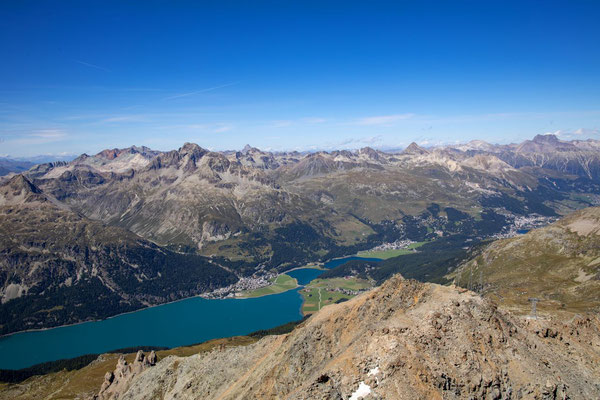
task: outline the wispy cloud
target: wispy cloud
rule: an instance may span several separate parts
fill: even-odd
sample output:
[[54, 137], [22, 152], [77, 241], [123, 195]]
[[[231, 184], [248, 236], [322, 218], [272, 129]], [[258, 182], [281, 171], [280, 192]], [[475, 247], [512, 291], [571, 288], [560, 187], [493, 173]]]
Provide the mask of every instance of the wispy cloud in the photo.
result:
[[356, 145], [362, 145], [360, 146], [369, 145], [374, 145], [381, 142], [384, 136], [380, 135], [376, 135], [378, 136], [363, 137], [359, 138], [350, 138], [343, 141], [337, 143], [337, 145], [341, 146]]
[[165, 125], [157, 126], [153, 129], [161, 130], [165, 130], [173, 132], [198, 133], [222, 133], [230, 131], [236, 127], [234, 125], [226, 122], [220, 122], [218, 123], [195, 123], [185, 124]]
[[100, 70], [107, 72], [111, 72], [110, 70], [104, 67], [100, 66], [94, 64], [79, 60], [72, 60], [75, 62], [84, 66]]
[[36, 131], [30, 134], [29, 136], [39, 138], [52, 140], [56, 140], [61, 139], [67, 136], [67, 134], [63, 131], [56, 129], [46, 129], [42, 130]]
[[203, 93], [208, 92], [227, 87], [235, 85], [239, 83], [240, 82], [231, 82], [233, 83], [229, 83], [222, 85], [207, 88], [195, 91], [184, 93], [182, 93], [170, 96], [163, 98], [163, 100], [170, 100], [185, 97], [191, 96]]
[[111, 123], [118, 122], [141, 122], [145, 120], [144, 116], [138, 115], [123, 115], [121, 116], [116, 116], [107, 118], [102, 120], [101, 122]]
[[576, 130], [573, 133], [577, 135], [600, 135], [600, 129], [592, 129], [584, 128], [580, 128]]
[[560, 137], [564, 139], [580, 139], [586, 137], [596, 136], [600, 135], [600, 129], [581, 128], [575, 129], [577, 130], [565, 129], [558, 130], [551, 132], [547, 132], [543, 135], [555, 135]]
[[426, 139], [422, 139], [417, 141], [417, 144], [421, 146], [433, 147], [442, 145], [449, 144], [449, 142], [441, 140]]
[[389, 126], [396, 122], [414, 117], [414, 114], [410, 113], [406, 113], [404, 114], [400, 114], [386, 115], [366, 117], [360, 119], [356, 121], [356, 124], [361, 125], [376, 125]]
[[291, 126], [293, 123], [293, 121], [289, 120], [274, 120], [276, 121], [272, 121], [269, 125], [270, 128], [282, 128]]
[[57, 129], [42, 129], [31, 132], [22, 134], [17, 134], [4, 140], [7, 144], [20, 145], [34, 145], [43, 144], [62, 141], [68, 138], [67, 133], [61, 130]]
[[307, 118], [303, 118], [302, 121], [306, 123], [313, 124], [318, 124], [327, 122], [327, 119], [318, 117], [309, 117]]
[[218, 127], [212, 132], [217, 133], [223, 133], [229, 131], [233, 129], [233, 127], [229, 125], [224, 125], [219, 127]]
[[533, 112], [501, 112], [495, 113], [473, 114], [439, 116], [431, 115], [420, 115], [418, 119], [422, 122], [435, 124], [480, 122], [493, 121], [526, 120], [545, 120], [551, 122], [558, 117], [565, 118], [576, 118], [595, 117], [600, 116], [600, 110], [573, 110], [571, 111]]

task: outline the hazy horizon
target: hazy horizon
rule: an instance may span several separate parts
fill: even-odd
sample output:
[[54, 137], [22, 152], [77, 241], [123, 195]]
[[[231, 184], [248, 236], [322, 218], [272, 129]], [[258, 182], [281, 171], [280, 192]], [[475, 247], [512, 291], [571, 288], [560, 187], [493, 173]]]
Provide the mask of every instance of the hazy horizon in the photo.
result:
[[[44, 153], [27, 156], [13, 156], [9, 154], [0, 154], [0, 158], [20, 160], [51, 159], [69, 161], [83, 154], [94, 155], [106, 150], [119, 149], [123, 149], [133, 147], [147, 147], [155, 151], [161, 151], [163, 152], [180, 149], [185, 143], [194, 143], [210, 151], [224, 152], [237, 151], [241, 151], [246, 145], [266, 152], [281, 153], [297, 151], [301, 153], [306, 153], [340, 151], [356, 151], [362, 148], [369, 147], [379, 151], [400, 151], [408, 147], [411, 143], [415, 143], [421, 147], [426, 148], [431, 148], [463, 145], [481, 139], [473, 138], [463, 141], [431, 143], [423, 142], [416, 142], [403, 143], [396, 146], [382, 146], [365, 144], [361, 146], [349, 147], [314, 148], [304, 149], [273, 149], [261, 148], [248, 143], [238, 148], [229, 148], [217, 149], [204, 146], [200, 143], [192, 142], [185, 142], [173, 148], [153, 148], [148, 146], [133, 144], [120, 147], [104, 147], [97, 150], [87, 151], [79, 153], [69, 153], [65, 152], [56, 154], [50, 153]], [[574, 133], [567, 138], [561, 137], [560, 133], [556, 132], [547, 132], [539, 135], [554, 135], [560, 140], [568, 141], [573, 140], [598, 140], [594, 134]], [[486, 142], [493, 145], [501, 145], [518, 144], [519, 142]], [[530, 137], [526, 137], [520, 142], [527, 140], [532, 140], [536, 135]]]
[[128, 2], [40, 2], [33, 7], [24, 2], [1, 4], [0, 49], [6, 56], [0, 67], [0, 153], [20, 158], [43, 154], [81, 154], [134, 144], [161, 150], [177, 148], [187, 141], [215, 150], [240, 149], [247, 143], [265, 150], [324, 150], [338, 148], [399, 148], [413, 141], [426, 145], [462, 142], [478, 139], [493, 143], [518, 142], [539, 134], [556, 132], [562, 139], [600, 138], [600, 54], [598, 48], [600, 4], [592, 2], [527, 4], [519, 2], [465, 2], [371, 3], [305, 2], [293, 6], [258, 2], [251, 5], [233, 2], [176, 5], [158, 0], [140, 7]]

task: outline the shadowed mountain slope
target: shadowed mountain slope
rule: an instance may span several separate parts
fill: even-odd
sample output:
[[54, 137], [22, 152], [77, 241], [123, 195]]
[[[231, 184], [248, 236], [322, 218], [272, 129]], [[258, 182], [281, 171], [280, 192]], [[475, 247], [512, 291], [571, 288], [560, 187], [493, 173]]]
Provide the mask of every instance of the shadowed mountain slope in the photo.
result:
[[47, 195], [21, 175], [17, 175], [0, 187], [0, 333], [59, 325], [102, 318], [146, 306], [193, 295], [236, 282], [236, 276], [201, 256], [174, 253], [121, 228], [108, 226], [71, 211], [66, 206]]

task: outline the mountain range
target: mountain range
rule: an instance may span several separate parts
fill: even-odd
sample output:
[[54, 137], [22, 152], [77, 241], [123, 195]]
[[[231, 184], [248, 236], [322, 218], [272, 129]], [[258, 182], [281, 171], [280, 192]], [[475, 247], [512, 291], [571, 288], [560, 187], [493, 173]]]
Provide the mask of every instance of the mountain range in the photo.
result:
[[28, 161], [16, 161], [11, 159], [5, 158], [0, 158], [0, 176], [4, 176], [13, 173], [17, 173], [24, 172], [36, 164]]
[[40, 156], [26, 157], [17, 157], [13, 158], [9, 157], [0, 157], [0, 177], [14, 173], [19, 173], [27, 170], [37, 164], [61, 161], [69, 161], [77, 157], [76, 156], [66, 155], [57, 156], [53, 155], [38, 155]]
[[[598, 307], [600, 208], [594, 207], [575, 212], [546, 227], [535, 229], [525, 235], [491, 242], [451, 273], [454, 284], [423, 283], [394, 275], [381, 285], [346, 302], [327, 306], [289, 331], [278, 328], [256, 335], [215, 340], [192, 346], [151, 353], [146, 358], [141, 351], [123, 356], [108, 353], [75, 371], [64, 370], [41, 376], [35, 376], [19, 384], [0, 386], [0, 398], [28, 399], [35, 398], [158, 399], [183, 398], [228, 399], [256, 398], [329, 399], [391, 398], [398, 399], [530, 399], [596, 399], [600, 393], [598, 382], [600, 360]], [[528, 298], [538, 298], [538, 312], [532, 315]]]
[[236, 276], [202, 256], [194, 254], [181, 254], [165, 249], [122, 228], [110, 226], [72, 211], [50, 195], [45, 194], [22, 175], [16, 175], [0, 187], [0, 279], [3, 283], [1, 294], [0, 332], [4, 333], [103, 318], [119, 313], [198, 294], [235, 282]]
[[[492, 237], [509, 236], [533, 220], [551, 221], [573, 210], [598, 204], [600, 189], [600, 141], [563, 141], [552, 135], [539, 135], [516, 145], [492, 145], [477, 140], [464, 145], [424, 148], [414, 143], [402, 151], [389, 153], [368, 148], [353, 151], [268, 153], [247, 145], [242, 151], [213, 152], [191, 143], [167, 152], [136, 146], [124, 149], [109, 149], [92, 156], [84, 154], [69, 162], [55, 162], [36, 165], [20, 174], [4, 176], [0, 189], [0, 227], [4, 232], [0, 250], [1, 333], [94, 319], [228, 286], [242, 277], [256, 277], [315, 261], [322, 261], [403, 239], [428, 242], [455, 251], [442, 257], [452, 263], [430, 260], [435, 273], [415, 274], [416, 279], [438, 281], [477, 244]], [[107, 297], [106, 307], [74, 293], [92, 293]], [[194, 283], [184, 282], [182, 271], [191, 269], [197, 278]], [[381, 274], [380, 281], [399, 271], [394, 267]], [[71, 304], [85, 304], [78, 313]]]

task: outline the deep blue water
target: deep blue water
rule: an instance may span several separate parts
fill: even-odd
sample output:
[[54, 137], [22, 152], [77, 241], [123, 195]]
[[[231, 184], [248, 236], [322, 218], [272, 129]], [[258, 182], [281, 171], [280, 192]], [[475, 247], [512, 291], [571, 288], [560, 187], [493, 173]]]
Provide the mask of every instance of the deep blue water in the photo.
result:
[[[312, 281], [326, 271], [322, 270], [306, 268], [298, 269], [286, 272], [286, 274], [293, 277], [297, 279], [299, 285], [305, 285]], [[366, 258], [354, 256], [351, 256], [342, 258], [329, 261], [324, 264], [324, 268], [331, 269], [343, 264], [348, 261], [355, 260], [380, 261], [382, 259], [374, 258]]]
[[[173, 347], [197, 343], [212, 339], [246, 334], [257, 330], [270, 328], [302, 318], [301, 309], [302, 299], [297, 289], [282, 293], [257, 298], [210, 300], [195, 297], [118, 316], [101, 321], [91, 322], [39, 331], [18, 333], [0, 339], [0, 369], [19, 369], [43, 362], [79, 356], [85, 354], [100, 353], [122, 348], [140, 346], [158, 346]], [[325, 271], [315, 269], [298, 269], [287, 273], [297, 279], [300, 285], [305, 285]], [[361, 259], [360, 257], [347, 257], [326, 263], [325, 268], [332, 268], [350, 260]]]
[[292, 277], [297, 279], [299, 285], [305, 285], [312, 281], [325, 272], [324, 270], [304, 268], [286, 272], [286, 274]]
[[215, 338], [247, 334], [256, 330], [274, 327], [301, 318], [301, 298], [297, 289], [278, 294], [256, 298], [238, 299], [209, 300], [195, 297], [168, 304], [157, 306], [99, 321], [38, 331], [20, 333], [0, 339], [0, 369], [19, 369], [42, 362], [79, 356], [84, 354], [101, 353], [120, 348], [149, 345], [172, 347], [197, 343]]
[[328, 269], [332, 269], [340, 265], [352, 260], [378, 261], [382, 261], [381, 259], [377, 258], [372, 258], [353, 256], [349, 256], [347, 257], [331, 260], [324, 264], [324, 267]]

